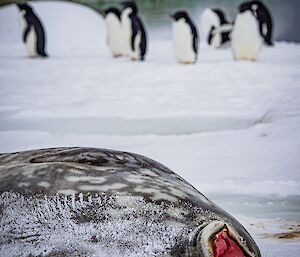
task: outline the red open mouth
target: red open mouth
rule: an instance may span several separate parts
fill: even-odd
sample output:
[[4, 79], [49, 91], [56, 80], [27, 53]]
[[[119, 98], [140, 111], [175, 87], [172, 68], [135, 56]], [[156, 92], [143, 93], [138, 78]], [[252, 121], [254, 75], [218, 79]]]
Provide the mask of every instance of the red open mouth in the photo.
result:
[[230, 238], [228, 234], [228, 230], [225, 226], [222, 231], [215, 235], [215, 237], [213, 241], [214, 249], [214, 257], [245, 257], [244, 253], [243, 252], [237, 244], [231, 239]]

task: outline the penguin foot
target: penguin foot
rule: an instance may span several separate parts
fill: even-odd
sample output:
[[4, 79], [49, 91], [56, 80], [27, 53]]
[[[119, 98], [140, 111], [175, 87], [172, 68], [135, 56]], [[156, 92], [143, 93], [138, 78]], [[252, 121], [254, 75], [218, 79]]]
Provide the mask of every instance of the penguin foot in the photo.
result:
[[115, 58], [118, 58], [124, 56], [121, 54], [113, 54], [114, 59]]
[[196, 63], [194, 62], [182, 61], [179, 63], [187, 65]]

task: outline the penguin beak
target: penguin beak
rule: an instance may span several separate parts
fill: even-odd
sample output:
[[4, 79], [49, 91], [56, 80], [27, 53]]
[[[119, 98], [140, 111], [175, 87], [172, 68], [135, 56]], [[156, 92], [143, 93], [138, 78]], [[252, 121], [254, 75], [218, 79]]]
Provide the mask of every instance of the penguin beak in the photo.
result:
[[170, 18], [173, 19], [174, 19], [174, 14], [169, 15]]

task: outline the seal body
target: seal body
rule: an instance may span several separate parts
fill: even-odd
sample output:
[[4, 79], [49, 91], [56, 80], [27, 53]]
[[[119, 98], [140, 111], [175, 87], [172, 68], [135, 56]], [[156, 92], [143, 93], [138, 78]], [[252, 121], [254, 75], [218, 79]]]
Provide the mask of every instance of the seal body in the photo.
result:
[[255, 15], [259, 23], [259, 27], [261, 36], [264, 38], [264, 43], [267, 45], [272, 46], [273, 44], [272, 35], [273, 37], [273, 21], [272, 17], [271, 12], [267, 6], [261, 1], [257, 0], [253, 0], [255, 1], [247, 1], [239, 5], [238, 9], [241, 12], [248, 10], [251, 10]]
[[175, 55], [178, 61], [182, 63], [192, 63], [196, 62], [198, 53], [198, 34], [197, 29], [195, 25], [189, 16], [187, 12], [183, 11], [179, 11], [170, 16], [173, 18], [173, 44]]
[[254, 14], [250, 11], [245, 11], [238, 14], [236, 18], [232, 34], [232, 47], [234, 58], [237, 60], [250, 60], [255, 61], [257, 58], [260, 51], [262, 47], [263, 41], [259, 31], [259, 25]]
[[161, 256], [204, 257], [213, 256], [214, 248], [225, 251], [219, 241], [213, 240], [214, 236], [224, 232], [238, 249], [247, 257], [260, 257], [260, 253], [254, 241], [240, 223], [230, 215], [209, 200], [179, 176], [164, 166], [148, 158], [130, 153], [109, 150], [86, 148], [57, 148], [22, 152], [9, 154], [0, 154], [0, 256], [31, 256], [146, 256]]
[[121, 12], [116, 8], [109, 8], [104, 10], [105, 17], [104, 15], [104, 17], [106, 22], [108, 33], [107, 42], [111, 52], [114, 57], [118, 57], [123, 55], [124, 51], [123, 42], [123, 34], [121, 20]]
[[42, 24], [40, 20], [34, 12], [31, 6], [30, 7], [27, 3], [23, 3], [21, 4], [17, 4], [18, 7], [20, 11], [20, 25], [22, 33], [22, 37], [23, 41], [26, 45], [27, 50], [30, 57], [47, 57], [45, 50], [46, 41], [44, 29]]

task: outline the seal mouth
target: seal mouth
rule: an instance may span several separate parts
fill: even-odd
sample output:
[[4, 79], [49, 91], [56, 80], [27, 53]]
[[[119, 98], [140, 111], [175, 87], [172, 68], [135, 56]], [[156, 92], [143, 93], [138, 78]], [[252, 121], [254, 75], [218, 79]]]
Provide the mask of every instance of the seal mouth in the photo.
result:
[[205, 227], [202, 232], [201, 241], [201, 248], [204, 249], [204, 257], [255, 257], [254, 253], [251, 253], [243, 239], [237, 232], [236, 230], [229, 225], [225, 223], [217, 221], [214, 221]]

